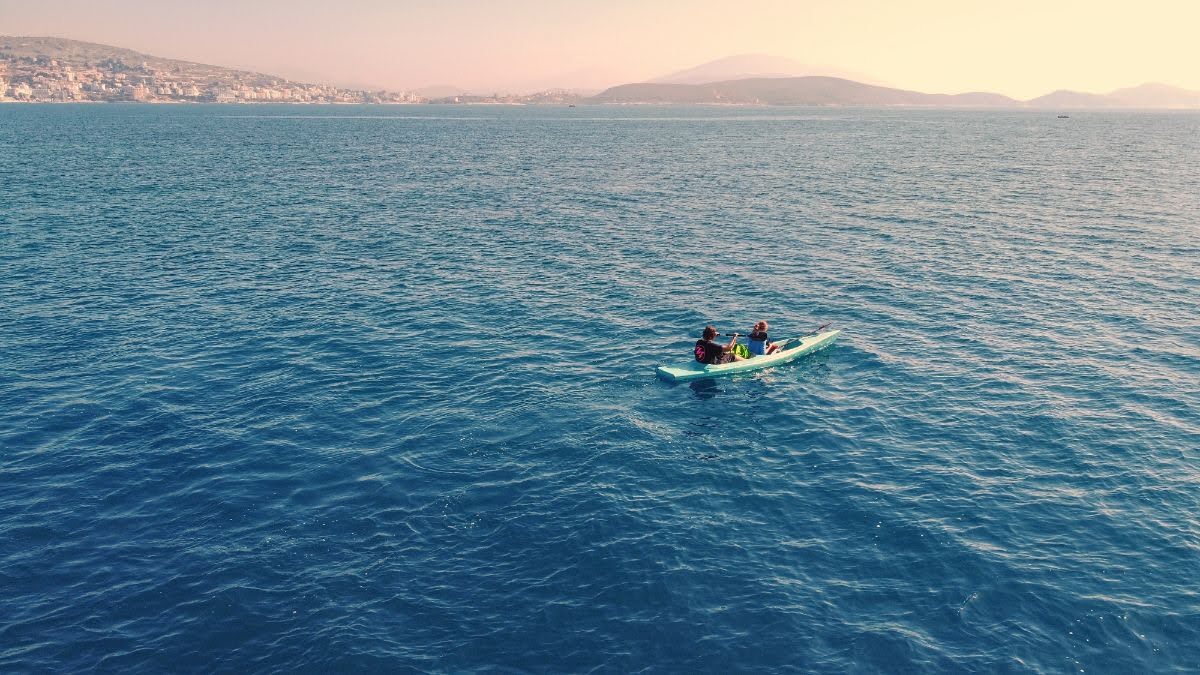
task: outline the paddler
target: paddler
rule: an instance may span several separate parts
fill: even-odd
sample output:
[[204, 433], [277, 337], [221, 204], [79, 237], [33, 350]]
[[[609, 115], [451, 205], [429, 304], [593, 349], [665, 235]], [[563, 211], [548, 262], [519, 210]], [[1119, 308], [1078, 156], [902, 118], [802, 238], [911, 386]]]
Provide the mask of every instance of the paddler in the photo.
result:
[[750, 352], [753, 356], [758, 356], [770, 354], [779, 349], [778, 345], [769, 341], [768, 332], [769, 324], [764, 320], [759, 320], [753, 327], [752, 331], [749, 335], [748, 348]]
[[695, 343], [694, 352], [696, 361], [707, 364], [719, 364], [746, 360], [732, 351], [740, 334], [734, 333], [728, 345], [721, 345], [715, 342], [714, 338], [719, 334], [714, 326], [708, 324], [703, 331], [702, 338]]

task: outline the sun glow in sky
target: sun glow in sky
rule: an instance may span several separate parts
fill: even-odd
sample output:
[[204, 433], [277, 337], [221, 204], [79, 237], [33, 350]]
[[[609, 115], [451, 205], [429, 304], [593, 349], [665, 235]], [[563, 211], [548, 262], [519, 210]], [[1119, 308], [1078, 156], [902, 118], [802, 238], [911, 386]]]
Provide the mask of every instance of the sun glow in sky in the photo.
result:
[[1097, 92], [1154, 81], [1200, 90], [1200, 0], [991, 0], [697, 0], [441, 0], [434, 2], [363, 0], [0, 0], [0, 34], [59, 36], [126, 47], [159, 56], [248, 68], [304, 80], [394, 88], [447, 84], [478, 90], [516, 90], [558, 86], [597, 88], [647, 79], [733, 54], [765, 53], [866, 74], [889, 85], [931, 92], [993, 91], [1025, 99], [1063, 88]]

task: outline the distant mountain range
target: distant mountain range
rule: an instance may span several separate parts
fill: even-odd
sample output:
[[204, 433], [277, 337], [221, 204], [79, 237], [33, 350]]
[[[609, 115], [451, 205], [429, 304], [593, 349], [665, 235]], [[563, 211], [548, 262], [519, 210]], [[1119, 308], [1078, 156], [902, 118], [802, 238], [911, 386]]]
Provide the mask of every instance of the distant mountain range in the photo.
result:
[[156, 57], [116, 47], [59, 38], [0, 36], [0, 100], [53, 102], [92, 101], [194, 102], [401, 103], [427, 102], [450, 103], [564, 104], [575, 103], [618, 104], [707, 104], [1028, 108], [1068, 110], [1083, 109], [1153, 108], [1200, 109], [1200, 93], [1161, 84], [1148, 84], [1101, 94], [1060, 90], [1025, 102], [994, 93], [931, 94], [866, 83], [829, 68], [806, 65], [790, 59], [754, 54], [729, 57], [640, 83], [622, 84], [586, 98], [577, 91], [554, 89], [518, 95], [470, 95], [454, 86], [429, 87], [414, 93], [341, 89], [327, 85], [298, 83], [272, 75]]
[[865, 84], [835, 77], [811, 76], [807, 77], [753, 78], [691, 85], [687, 84], [647, 83], [621, 85], [607, 90], [592, 98], [590, 102], [611, 103], [702, 104], [707, 103], [772, 105], [909, 106], [978, 107], [1009, 107], [1022, 105], [1018, 101], [998, 94], [984, 93], [969, 93], [953, 95], [923, 93]]
[[981, 92], [958, 94], [931, 94], [885, 86], [869, 77], [828, 67], [807, 65], [791, 59], [761, 54], [746, 54], [720, 59], [646, 81], [612, 87], [586, 100], [593, 103], [803, 105], [832, 106], [889, 106], [1038, 108], [1056, 109], [1143, 108], [1200, 108], [1200, 93], [1162, 84], [1146, 84], [1105, 94], [1095, 94], [1062, 90], [1027, 101], [1020, 101], [1000, 94]]
[[723, 58], [649, 80], [650, 83], [691, 84], [702, 84], [747, 79], [803, 77], [814, 76], [833, 77], [876, 85], [884, 85], [867, 75], [825, 66], [807, 64], [788, 58], [763, 54], [743, 54]]
[[995, 93], [932, 94], [867, 84], [837, 77], [809, 76], [805, 77], [758, 77], [694, 84], [655, 82], [627, 84], [610, 88], [588, 100], [596, 103], [809, 105], [824, 106], [887, 106], [1041, 108], [1052, 109], [1144, 108], [1200, 108], [1200, 93], [1162, 84], [1147, 84], [1102, 95], [1061, 90], [1029, 101], [1020, 101]]
[[1200, 92], [1188, 90], [1157, 83], [1149, 83], [1135, 87], [1120, 89], [1107, 94], [1093, 94], [1061, 90], [1031, 100], [1027, 104], [1032, 107], [1047, 108], [1200, 108]]

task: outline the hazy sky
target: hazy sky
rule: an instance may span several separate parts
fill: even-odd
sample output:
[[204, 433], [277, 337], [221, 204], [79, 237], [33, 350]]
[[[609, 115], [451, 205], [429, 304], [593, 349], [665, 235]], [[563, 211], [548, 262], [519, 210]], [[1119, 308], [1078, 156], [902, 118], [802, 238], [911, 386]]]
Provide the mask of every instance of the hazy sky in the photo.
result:
[[252, 69], [302, 79], [403, 89], [446, 83], [483, 90], [563, 86], [597, 87], [649, 78], [736, 53], [767, 53], [868, 74], [891, 85], [931, 92], [994, 91], [1026, 99], [1060, 88], [1102, 92], [1153, 80], [1200, 90], [1200, 0], [617, 0], [430, 0], [426, 2], [391, 0], [0, 0], [0, 34], [51, 35], [111, 44], [162, 56]]

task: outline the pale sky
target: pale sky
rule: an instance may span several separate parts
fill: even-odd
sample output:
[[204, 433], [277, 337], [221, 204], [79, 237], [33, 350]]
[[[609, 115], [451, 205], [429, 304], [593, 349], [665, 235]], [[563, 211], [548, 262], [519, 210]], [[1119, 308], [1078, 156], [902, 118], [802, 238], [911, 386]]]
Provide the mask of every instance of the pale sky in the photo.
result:
[[1200, 0], [567, 0], [336, 0], [0, 0], [0, 34], [59, 36], [126, 47], [154, 55], [256, 70], [303, 80], [400, 89], [447, 83], [476, 90], [513, 90], [555, 86], [600, 87], [647, 79], [729, 55], [761, 52], [862, 73], [894, 86], [941, 94], [986, 90], [1026, 99], [1061, 88], [1098, 92], [1153, 81], [1200, 90]]

